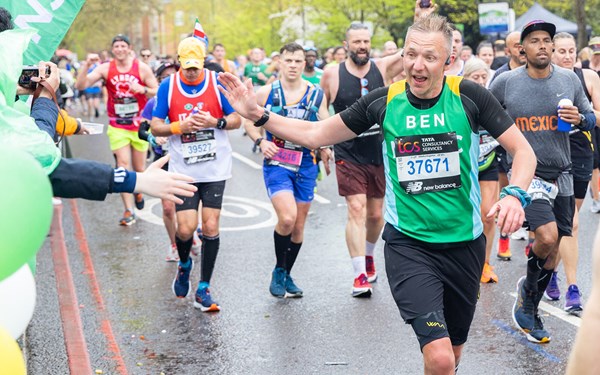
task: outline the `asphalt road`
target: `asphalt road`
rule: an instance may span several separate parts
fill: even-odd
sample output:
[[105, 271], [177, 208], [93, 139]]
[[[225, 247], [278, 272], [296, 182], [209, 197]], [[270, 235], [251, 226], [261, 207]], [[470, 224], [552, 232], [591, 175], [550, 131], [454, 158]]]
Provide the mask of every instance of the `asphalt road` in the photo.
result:
[[[175, 298], [170, 289], [177, 265], [163, 261], [168, 242], [161, 219], [160, 201], [146, 197], [146, 208], [138, 213], [138, 222], [129, 228], [117, 225], [123, 211], [119, 195], [109, 196], [105, 202], [63, 200], [50, 237], [38, 254], [37, 276], [38, 296], [35, 314], [24, 341], [30, 375], [82, 373], [128, 374], [422, 374], [422, 362], [416, 338], [410, 327], [404, 324], [391, 296], [383, 269], [382, 240], [378, 242], [375, 255], [380, 276], [371, 299], [351, 298], [352, 270], [344, 239], [346, 206], [337, 193], [334, 174], [318, 184], [318, 198], [312, 205], [305, 232], [305, 240], [293, 273], [306, 295], [300, 299], [276, 299], [269, 294], [268, 287], [275, 260], [272, 239], [275, 216], [267, 197], [259, 165], [261, 156], [251, 153], [251, 142], [239, 131], [229, 132], [236, 155], [233, 165], [233, 178], [227, 182], [222, 218], [221, 247], [212, 282], [212, 293], [222, 306], [221, 313], [207, 314], [193, 308], [191, 296], [183, 300]], [[494, 262], [500, 283], [482, 285], [481, 296], [460, 368], [460, 374], [516, 374], [563, 373], [580, 319], [562, 313], [563, 301], [542, 304], [543, 319], [553, 341], [546, 345], [531, 345], [514, 327], [510, 316], [517, 278], [525, 274], [524, 241], [512, 241], [513, 261]], [[591, 280], [591, 243], [600, 216], [589, 213], [589, 199], [581, 212], [579, 283], [585, 301]], [[105, 135], [73, 136], [69, 141], [74, 156], [108, 162], [112, 161]], [[194, 288], [199, 277], [199, 267], [195, 267], [192, 278]]]

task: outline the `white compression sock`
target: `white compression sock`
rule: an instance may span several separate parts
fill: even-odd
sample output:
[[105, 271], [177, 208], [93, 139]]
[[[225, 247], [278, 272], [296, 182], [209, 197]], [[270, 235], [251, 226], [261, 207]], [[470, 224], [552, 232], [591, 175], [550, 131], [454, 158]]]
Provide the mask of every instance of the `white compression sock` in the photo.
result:
[[371, 256], [371, 258], [374, 254], [374, 250], [376, 243], [372, 243], [368, 241], [366, 241], [366, 256]]
[[359, 277], [361, 273], [366, 275], [366, 269], [365, 256], [359, 256], [357, 257], [351, 257], [354, 271], [354, 274], [355, 278]]

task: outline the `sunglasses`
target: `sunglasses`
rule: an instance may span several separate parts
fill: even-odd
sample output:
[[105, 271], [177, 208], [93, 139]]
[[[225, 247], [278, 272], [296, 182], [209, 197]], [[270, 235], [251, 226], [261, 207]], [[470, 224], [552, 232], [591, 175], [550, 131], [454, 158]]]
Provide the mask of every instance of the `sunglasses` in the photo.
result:
[[152, 55], [150, 54], [141, 54], [141, 56], [145, 58], [148, 58]]
[[366, 96], [364, 95], [368, 94], [369, 90], [367, 86], [368, 86], [368, 79], [364, 78], [363, 78], [360, 79], [361, 89], [361, 96]]

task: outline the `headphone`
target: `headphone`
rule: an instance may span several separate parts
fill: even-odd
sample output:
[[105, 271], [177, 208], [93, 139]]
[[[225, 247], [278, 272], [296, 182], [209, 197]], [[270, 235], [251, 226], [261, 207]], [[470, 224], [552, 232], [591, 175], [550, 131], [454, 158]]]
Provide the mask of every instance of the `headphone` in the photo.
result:
[[445, 65], [450, 65], [451, 63], [451, 57], [449, 56], [445, 62]]

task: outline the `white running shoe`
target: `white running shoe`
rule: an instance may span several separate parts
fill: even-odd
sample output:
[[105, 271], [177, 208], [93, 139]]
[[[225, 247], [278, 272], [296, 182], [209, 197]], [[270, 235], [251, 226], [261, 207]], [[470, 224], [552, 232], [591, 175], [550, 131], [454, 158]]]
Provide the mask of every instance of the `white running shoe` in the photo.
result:
[[520, 228], [510, 236], [512, 240], [527, 240], [528, 238], [528, 233], [526, 229], [522, 227]]
[[165, 257], [166, 262], [177, 262], [181, 259], [179, 257], [177, 248], [175, 244], [170, 244], [166, 254], [166, 259]]
[[600, 200], [592, 200], [592, 204], [590, 208], [590, 211], [593, 213], [600, 213]]

